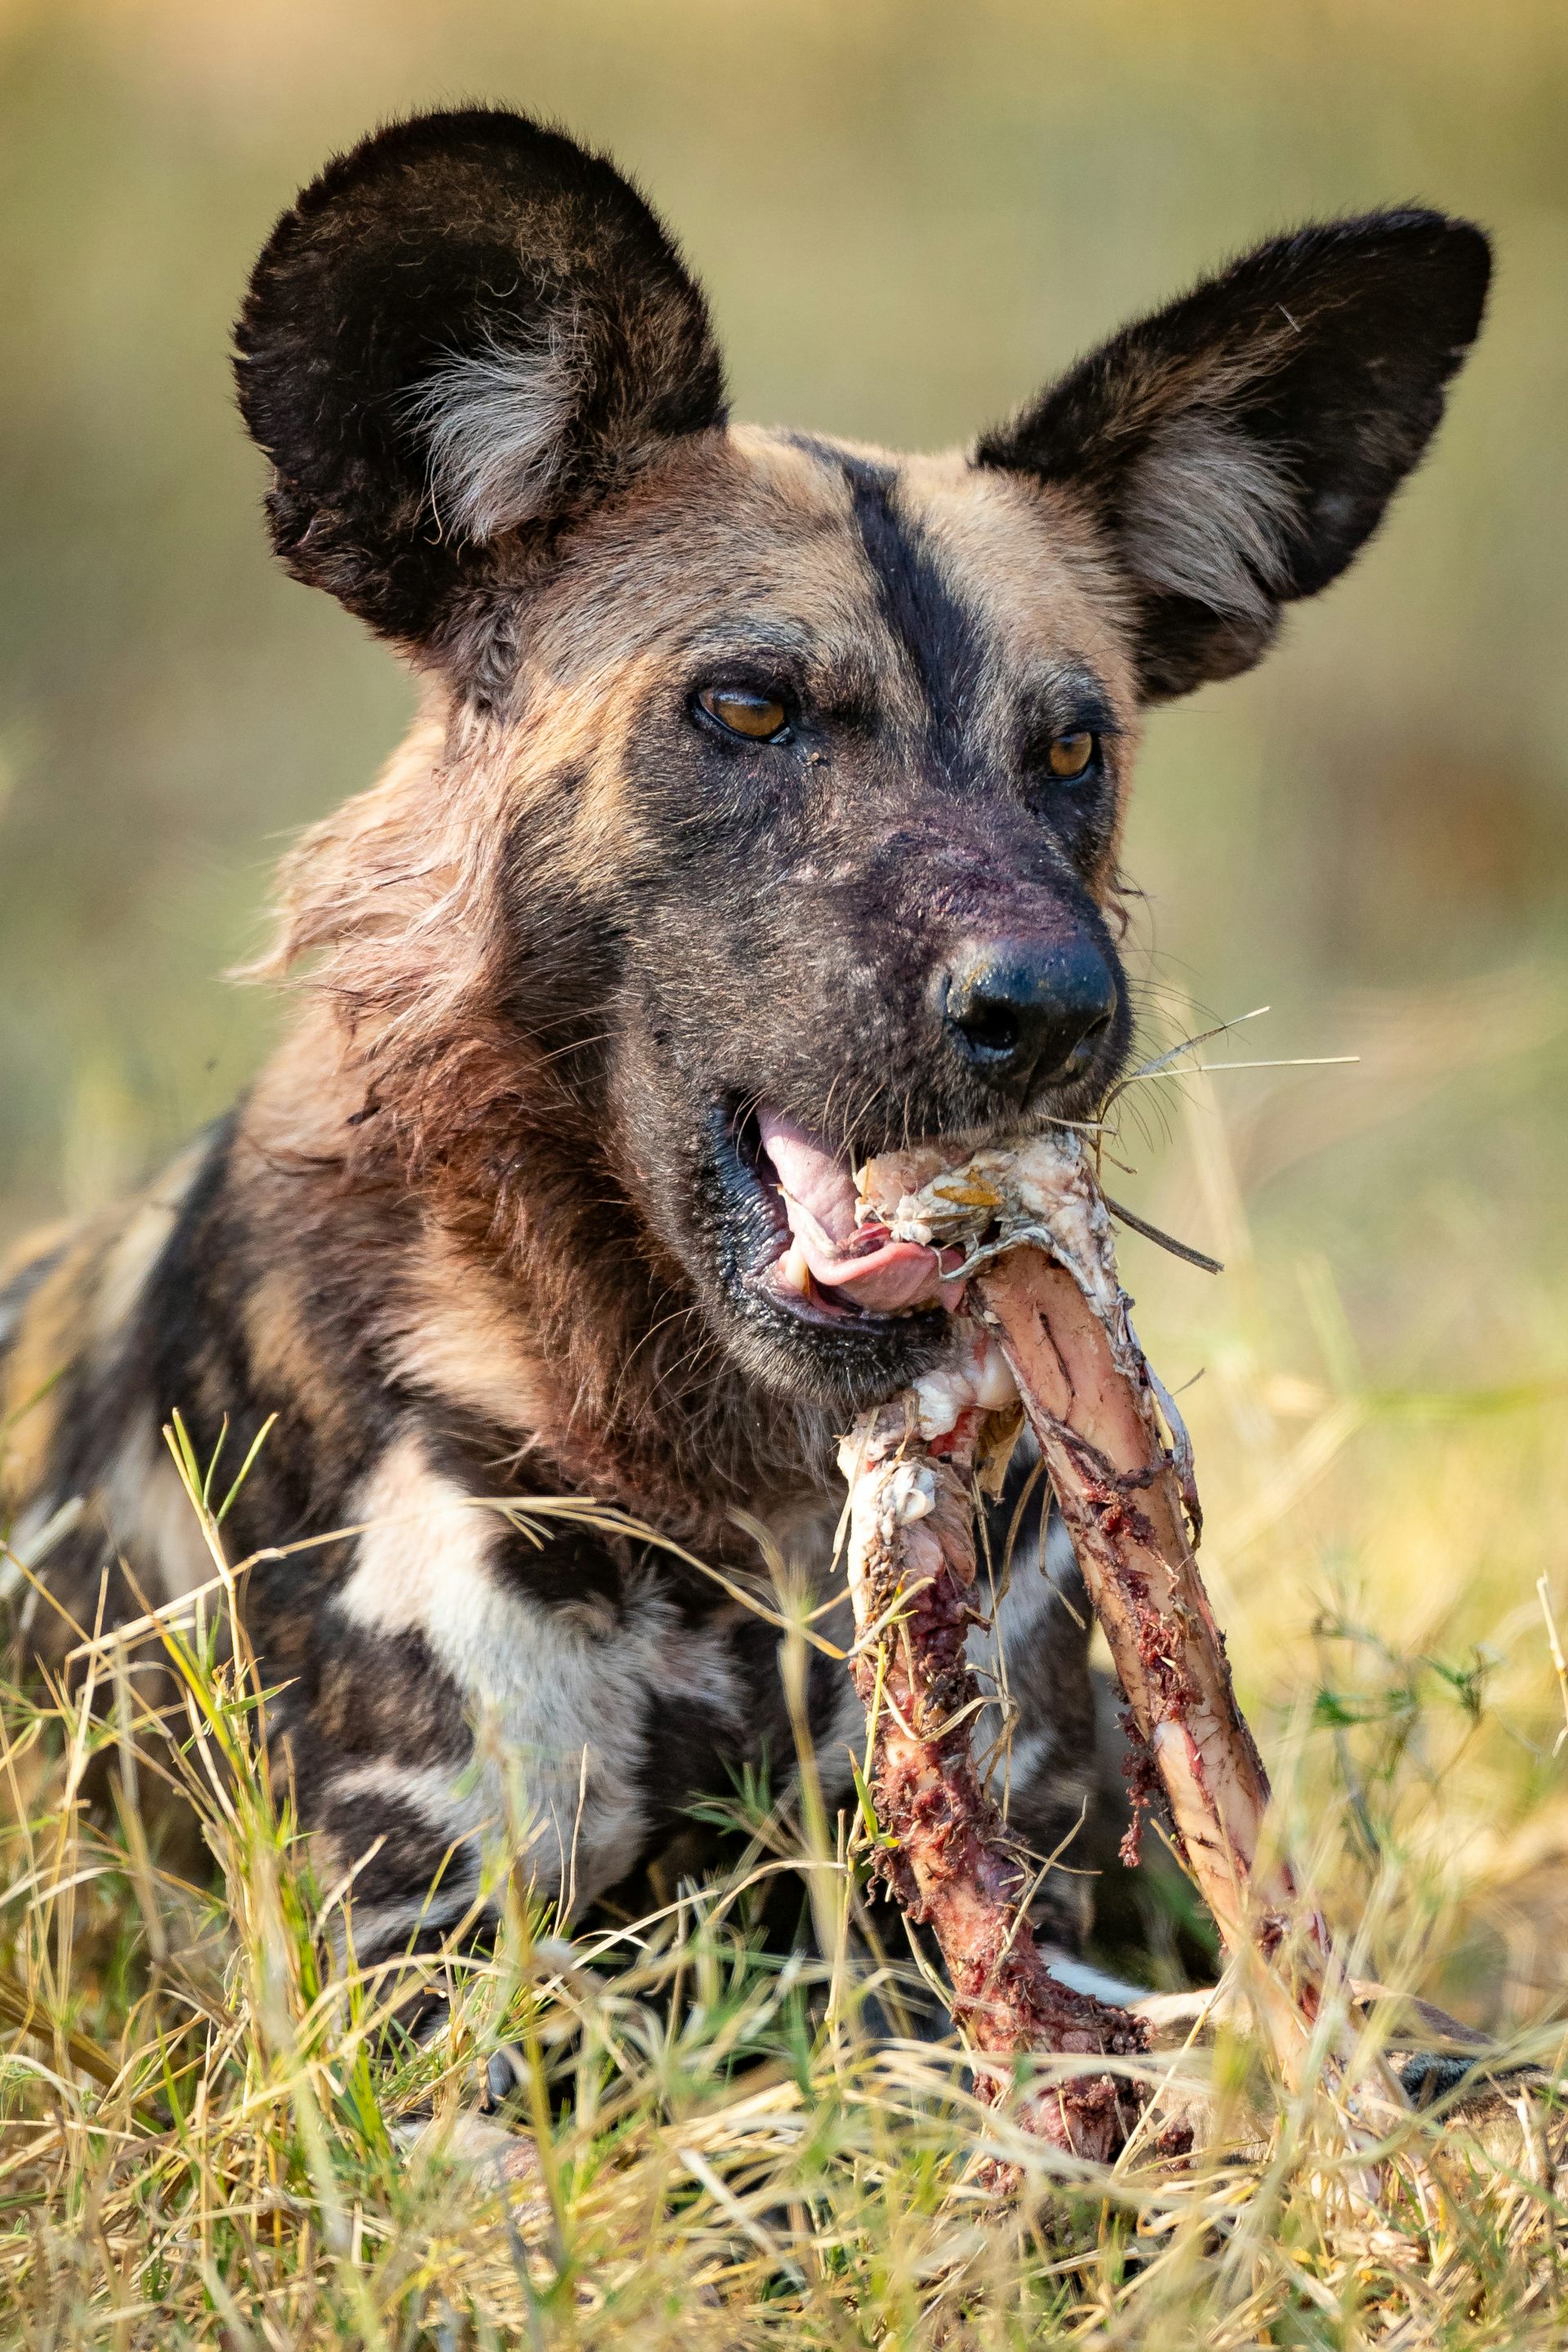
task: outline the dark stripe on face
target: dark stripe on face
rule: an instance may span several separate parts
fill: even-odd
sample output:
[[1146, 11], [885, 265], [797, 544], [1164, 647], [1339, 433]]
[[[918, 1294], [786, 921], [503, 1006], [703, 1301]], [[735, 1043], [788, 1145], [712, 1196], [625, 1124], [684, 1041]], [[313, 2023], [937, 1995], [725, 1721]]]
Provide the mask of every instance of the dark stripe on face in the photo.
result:
[[894, 471], [864, 460], [839, 456], [862, 545], [878, 585], [879, 606], [889, 629], [909, 654], [929, 709], [932, 747], [944, 769], [957, 780], [972, 754], [968, 741], [984, 665], [984, 643], [973, 612], [951, 591], [916, 526], [894, 509]]

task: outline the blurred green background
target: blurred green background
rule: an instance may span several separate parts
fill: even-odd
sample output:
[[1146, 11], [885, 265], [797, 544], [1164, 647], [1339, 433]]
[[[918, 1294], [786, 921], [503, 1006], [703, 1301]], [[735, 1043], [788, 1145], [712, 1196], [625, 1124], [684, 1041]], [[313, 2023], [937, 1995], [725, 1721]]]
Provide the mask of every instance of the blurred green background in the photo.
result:
[[[229, 396], [228, 331], [253, 255], [296, 184], [389, 111], [475, 96], [518, 102], [610, 147], [653, 193], [712, 292], [741, 414], [910, 446], [967, 438], [1104, 332], [1216, 259], [1302, 216], [1416, 197], [1478, 215], [1496, 233], [1500, 267], [1490, 321], [1433, 458], [1351, 578], [1295, 621], [1263, 670], [1154, 718], [1127, 858], [1143, 890], [1134, 956], [1156, 1028], [1271, 1003], [1221, 1058], [1360, 1054], [1352, 1068], [1258, 1071], [1142, 1090], [1121, 1192], [1231, 1262], [1221, 1286], [1130, 1244], [1127, 1265], [1169, 1381], [1207, 1374], [1192, 1399], [1215, 1531], [1207, 1556], [1252, 1700], [1360, 1677], [1358, 1749], [1330, 1706], [1340, 1770], [1409, 1774], [1447, 1796], [1436, 1813], [1396, 1815], [1409, 1849], [1469, 1871], [1446, 1991], [1495, 2007], [1504, 1952], [1515, 2006], [1558, 1996], [1568, 1918], [1568, 1803], [1550, 1749], [1557, 1700], [1532, 1580], [1563, 1574], [1560, 1410], [1568, 1294], [1559, 1171], [1568, 1149], [1568, 9], [1542, 1], [969, 1], [470, 0], [0, 0], [0, 1243], [31, 1220], [102, 1201], [246, 1082], [278, 1010], [218, 976], [258, 943], [269, 868], [289, 833], [369, 780], [409, 715], [408, 682], [355, 624], [269, 564], [257, 511], [261, 476]], [[1502, 1729], [1482, 1754], [1465, 1707], [1418, 1740], [1411, 1653], [1464, 1656], [1485, 1647]], [[1370, 1649], [1307, 1630], [1331, 1601], [1384, 1629]]]

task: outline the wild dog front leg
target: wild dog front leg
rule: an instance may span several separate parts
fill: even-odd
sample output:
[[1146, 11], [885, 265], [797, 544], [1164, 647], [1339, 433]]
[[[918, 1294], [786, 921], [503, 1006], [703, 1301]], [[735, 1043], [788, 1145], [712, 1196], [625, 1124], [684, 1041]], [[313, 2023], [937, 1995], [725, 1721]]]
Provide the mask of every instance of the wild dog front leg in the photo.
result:
[[675, 1715], [692, 1753], [702, 1738], [739, 1745], [748, 1708], [724, 1628], [689, 1619], [637, 1563], [584, 1532], [558, 1528], [533, 1543], [447, 1472], [417, 1426], [394, 1438], [351, 1506], [361, 1532], [340, 1579], [280, 1654], [293, 1562], [260, 1589], [258, 1634], [282, 1670], [280, 1704], [305, 1815], [353, 1876], [356, 1955], [396, 1953], [408, 1937], [450, 1927], [509, 1872], [564, 1915], [573, 1916], [643, 1861], [674, 1799], [665, 1789], [659, 1726]]
[[[1026, 1912], [1031, 1873], [1007, 1843], [1005, 1825], [974, 1766], [973, 1742], [981, 1690], [964, 1655], [973, 1612], [975, 1558], [972, 1475], [977, 1412], [967, 1409], [943, 1438], [921, 1440], [911, 1397], [863, 1417], [840, 1454], [851, 1493], [847, 1573], [858, 1633], [851, 1669], [872, 1730], [871, 1780], [879, 1840], [875, 1862], [909, 1916], [931, 1927], [950, 1974], [954, 2018], [983, 2061], [1004, 2062], [1039, 2050], [1089, 2059], [1141, 2053], [1146, 2040], [1136, 2020], [1057, 1982], [1038, 1950]], [[1025, 2119], [1042, 2138], [1081, 2156], [1106, 2161], [1121, 2144], [1136, 2097], [1125, 2082], [1095, 2069], [1037, 2094]], [[1000, 2096], [1010, 2064], [976, 2064], [984, 2095]]]

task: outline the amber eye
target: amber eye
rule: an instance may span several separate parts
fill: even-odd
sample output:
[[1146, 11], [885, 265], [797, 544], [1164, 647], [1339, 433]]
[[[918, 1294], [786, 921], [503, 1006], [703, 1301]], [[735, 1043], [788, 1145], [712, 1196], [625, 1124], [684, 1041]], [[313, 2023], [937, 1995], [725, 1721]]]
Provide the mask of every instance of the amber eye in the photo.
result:
[[1047, 748], [1047, 760], [1051, 774], [1061, 781], [1072, 781], [1083, 776], [1091, 765], [1095, 755], [1097, 740], [1091, 732], [1081, 732], [1053, 739]]
[[775, 698], [744, 688], [715, 688], [702, 690], [697, 698], [700, 707], [711, 719], [731, 732], [752, 740], [763, 741], [778, 736], [786, 725], [787, 714], [784, 704]]

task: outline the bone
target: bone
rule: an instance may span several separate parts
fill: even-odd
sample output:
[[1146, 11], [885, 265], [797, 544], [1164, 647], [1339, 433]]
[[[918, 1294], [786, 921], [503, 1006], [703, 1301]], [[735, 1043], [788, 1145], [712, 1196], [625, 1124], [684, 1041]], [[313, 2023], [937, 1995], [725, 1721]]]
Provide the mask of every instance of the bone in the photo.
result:
[[[1351, 2078], [1353, 2034], [1322, 2014], [1329, 1995], [1342, 2014], [1348, 1983], [1323, 1922], [1265, 1835], [1269, 1785], [1255, 1742], [1237, 1704], [1226, 1652], [1193, 1556], [1201, 1523], [1186, 1435], [1174, 1405], [1146, 1364], [1118, 1277], [1109, 1214], [1078, 1138], [1065, 1131], [942, 1171], [908, 1156], [869, 1163], [860, 1173], [861, 1215], [899, 1238], [965, 1252], [966, 1313], [955, 1318], [952, 1363], [874, 1417], [877, 1430], [933, 1430], [921, 1393], [937, 1388], [999, 1402], [993, 1348], [1000, 1348], [1040, 1448], [1128, 1706], [1129, 1727], [1163, 1783], [1179, 1846], [1230, 1954], [1243, 1964], [1250, 2005], [1293, 2089], [1325, 2073], [1336, 2084]], [[914, 1568], [913, 1549], [892, 1518], [867, 1519], [852, 1476], [852, 1517], [865, 1559], [874, 1533], [879, 1611], [886, 1611]], [[1370, 2116], [1405, 2104], [1388, 2070], [1377, 2066], [1344, 2101], [1348, 2130], [1358, 2146], [1374, 2137]], [[955, 1580], [973, 1553], [961, 1497], [943, 1489], [942, 1557]], [[954, 1950], [938, 1935], [951, 1969], [964, 1964], [965, 1897], [946, 1897]], [[845, 1463], [891, 1458], [866, 1423], [846, 1449]], [[1039, 2048], [1068, 2050], [1055, 2011], [1041, 2007]], [[910, 1618], [904, 1673], [917, 1675], [923, 1619]], [[929, 1760], [935, 1780], [962, 1769], [952, 1743]], [[967, 1852], [948, 1866], [974, 1868]]]
[[[1005, 1823], [975, 1769], [973, 1739], [982, 1692], [965, 1659], [976, 1570], [973, 1482], [977, 1449], [984, 1454], [990, 1420], [975, 1399], [995, 1377], [981, 1334], [959, 1366], [940, 1392], [923, 1400], [911, 1393], [864, 1417], [840, 1453], [850, 1492], [848, 1575], [857, 1630], [851, 1669], [871, 1727], [870, 1782], [879, 1835], [874, 1862], [910, 1920], [931, 1929], [950, 1976], [952, 2015], [974, 2053], [975, 2087], [990, 2102], [1004, 2095], [1017, 2056], [1042, 2050], [1076, 2055], [1092, 2063], [1032, 2095], [1021, 2116], [1026, 2127], [1061, 2150], [1104, 2163], [1117, 2153], [1139, 2101], [1133, 2085], [1091, 2064], [1095, 2059], [1142, 2054], [1147, 2037], [1137, 2020], [1055, 1979], [1037, 1948], [1026, 1908], [1035, 1872], [1006, 1842]], [[943, 1432], [922, 1436], [921, 1422], [947, 1408], [952, 1413]]]

